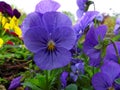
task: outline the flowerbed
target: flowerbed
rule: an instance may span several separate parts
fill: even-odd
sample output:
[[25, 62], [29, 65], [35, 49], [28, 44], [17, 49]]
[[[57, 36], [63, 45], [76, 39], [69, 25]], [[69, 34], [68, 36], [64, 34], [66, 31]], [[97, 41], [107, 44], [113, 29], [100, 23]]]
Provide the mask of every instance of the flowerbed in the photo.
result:
[[0, 1], [0, 61], [0, 90], [119, 90], [120, 88], [120, 41], [119, 43], [120, 37], [120, 20], [118, 17], [116, 20], [116, 25], [114, 25], [114, 29], [112, 33], [112, 37], [106, 35], [108, 28], [105, 24], [105, 16], [98, 11], [92, 10], [94, 11], [88, 11], [89, 6], [95, 2], [87, 0], [76, 0], [78, 7], [77, 14], [78, 20], [73, 23], [72, 15], [66, 12], [59, 12], [60, 4], [55, 1], [51, 0], [41, 0], [36, 6], [34, 11], [27, 15], [19, 26], [19, 22], [21, 14], [18, 10], [13, 8], [8, 4], [6, 2]]

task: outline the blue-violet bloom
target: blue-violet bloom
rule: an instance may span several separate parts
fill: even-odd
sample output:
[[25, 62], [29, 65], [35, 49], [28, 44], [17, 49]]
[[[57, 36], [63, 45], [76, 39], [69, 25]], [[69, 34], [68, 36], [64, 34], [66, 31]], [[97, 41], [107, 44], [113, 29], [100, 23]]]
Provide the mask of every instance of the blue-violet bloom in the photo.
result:
[[89, 56], [89, 62], [91, 66], [95, 66], [96, 67], [100, 65], [101, 59], [101, 50], [99, 49], [94, 48], [101, 42], [99, 41], [103, 41], [104, 38], [107, 30], [107, 27], [104, 25], [102, 25], [96, 28], [93, 26], [92, 26], [88, 32], [87, 32], [83, 47], [83, 49], [85, 53], [85, 54]]
[[[71, 66], [72, 73], [71, 71], [70, 75], [71, 79], [75, 82], [77, 81], [79, 75], [84, 74], [84, 62], [80, 61], [82, 60], [76, 59], [78, 60], [72, 60], [73, 64]], [[73, 61], [74, 61], [74, 62], [73, 63]]]
[[40, 69], [49, 70], [62, 67], [68, 64], [71, 60], [71, 54], [69, 50], [74, 46], [76, 39], [76, 35], [73, 29], [72, 28], [72, 23], [68, 16], [59, 12], [47, 12], [43, 14], [42, 14], [35, 12], [27, 16], [27, 19], [25, 19], [23, 26], [27, 28], [23, 28], [24, 35], [23, 36], [24, 43], [29, 50], [34, 53], [35, 53], [34, 58], [34, 60], [36, 64]]
[[115, 62], [111, 61], [106, 63], [101, 67], [101, 72], [96, 73], [92, 78], [92, 84], [95, 90], [120, 90], [120, 85], [115, 82], [116, 78], [117, 80], [120, 73], [120, 65]]

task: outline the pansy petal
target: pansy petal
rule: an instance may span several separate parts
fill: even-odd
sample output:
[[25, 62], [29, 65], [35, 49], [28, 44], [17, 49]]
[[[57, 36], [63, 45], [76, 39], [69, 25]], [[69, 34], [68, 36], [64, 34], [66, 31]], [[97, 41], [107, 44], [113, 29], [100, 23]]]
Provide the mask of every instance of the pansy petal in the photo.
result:
[[75, 45], [76, 37], [76, 35], [73, 29], [68, 27], [62, 27], [60, 28], [56, 28], [58, 29], [54, 30], [53, 35], [52, 35], [55, 42], [56, 42], [56, 46], [59, 47], [63, 47], [69, 50]]
[[60, 4], [52, 0], [43, 0], [39, 2], [36, 6], [36, 7], [35, 11], [40, 13], [44, 13], [43, 14], [47, 12], [54, 11], [56, 11], [60, 6]]
[[118, 24], [116, 24], [114, 28], [114, 34], [116, 35], [120, 33], [120, 25]]
[[76, 13], [77, 13], [77, 17], [80, 18], [81, 18], [84, 12], [83, 10], [78, 9]]
[[78, 75], [77, 75], [72, 72], [70, 74], [71, 79], [75, 82], [77, 81], [78, 77]]
[[82, 28], [82, 30], [86, 30], [85, 29], [94, 19], [98, 14], [100, 12], [94, 11], [89, 11], [84, 14], [86, 15], [84, 15], [80, 18], [79, 25], [80, 23], [80, 28]]
[[42, 14], [34, 12], [32, 13], [30, 13], [24, 20], [21, 27], [23, 36], [24, 36], [25, 32], [30, 28], [35, 27], [39, 27], [37, 26], [42, 27], [44, 26], [42, 20]]
[[112, 83], [109, 77], [110, 76], [108, 76], [104, 73], [100, 72], [96, 74], [92, 77], [92, 84], [95, 90], [108, 90], [108, 88], [112, 86]]
[[60, 80], [63, 87], [64, 89], [66, 87], [67, 83], [68, 72], [64, 71], [64, 73], [63, 71], [60, 77]]
[[52, 52], [44, 50], [41, 50], [35, 54], [34, 59], [35, 62], [38, 67], [43, 70], [51, 70], [57, 68], [59, 68], [65, 66], [70, 62], [72, 58], [71, 57], [71, 53], [67, 50], [63, 48], [58, 47], [60, 48], [56, 47], [56, 50]]
[[20, 81], [22, 78], [22, 76], [21, 76], [14, 78], [11, 82], [9, 87], [8, 90], [17, 90], [15, 89], [21, 85]]
[[94, 51], [94, 45], [95, 47], [98, 43], [98, 40], [96, 40], [96, 36], [95, 29], [94, 27], [91, 27], [86, 36], [85, 41], [83, 47], [84, 52], [88, 55], [89, 54]]
[[101, 72], [105, 73], [106, 74], [110, 77], [111, 81], [115, 81], [114, 80], [120, 73], [120, 65], [115, 62], [111, 61], [110, 61], [106, 63], [104, 63], [104, 64], [101, 68]]
[[[113, 44], [109, 44], [111, 45], [108, 45], [106, 50], [106, 54], [104, 58], [104, 62], [110, 61], [114, 61], [118, 63], [118, 58], [116, 54], [115, 48], [114, 48]], [[120, 42], [115, 42], [116, 47], [117, 47], [118, 53], [120, 56], [120, 49], [119, 45], [120, 47]]]
[[100, 52], [96, 51], [95, 52], [90, 54], [89, 56], [90, 58], [89, 63], [91, 66], [95, 66], [96, 67], [100, 66], [101, 61]]
[[36, 27], [32, 28], [28, 29], [28, 30], [25, 34], [23, 39], [24, 41], [24, 43], [28, 49], [32, 52], [36, 53], [36, 52], [40, 50], [38, 49], [43, 49], [47, 47], [48, 37], [48, 32], [44, 29], [40, 27]]
[[99, 36], [101, 40], [103, 40], [106, 34], [107, 30], [107, 26], [106, 25], [102, 25], [98, 27], [95, 32], [96, 33], [96, 37], [97, 41]]
[[59, 12], [48, 12], [44, 14], [43, 17], [44, 24], [45, 24], [48, 31], [51, 32], [57, 28], [59, 27], [68, 26], [72, 26], [72, 22], [71, 21], [68, 17], [68, 16]]

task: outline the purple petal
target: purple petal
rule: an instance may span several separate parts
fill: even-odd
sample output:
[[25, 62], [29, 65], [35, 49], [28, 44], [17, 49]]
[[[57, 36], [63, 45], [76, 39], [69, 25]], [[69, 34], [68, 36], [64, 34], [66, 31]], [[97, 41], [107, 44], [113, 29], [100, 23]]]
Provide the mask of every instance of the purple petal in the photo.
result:
[[13, 15], [12, 7], [7, 3], [3, 1], [0, 1], [0, 12], [1, 12], [6, 15], [6, 14], [10, 16], [11, 18]]
[[95, 52], [88, 55], [90, 57], [89, 62], [90, 65], [96, 67], [100, 66], [101, 61], [101, 57], [99, 56], [101, 56], [100, 51], [95, 51]]
[[66, 26], [70, 26], [71, 27], [72, 26], [72, 22], [71, 21], [68, 17], [68, 16], [59, 12], [48, 12], [43, 15], [43, 20], [47, 30], [50, 32], [51, 32], [57, 28], [60, 27]]
[[44, 13], [43, 14], [47, 12], [56, 11], [60, 6], [60, 4], [52, 0], [43, 0], [39, 2], [36, 6], [36, 7], [35, 11], [40, 13]]
[[71, 79], [75, 82], [77, 81], [78, 77], [79, 76], [74, 73], [72, 71], [70, 74]]
[[47, 31], [43, 28], [39, 27], [35, 27], [33, 28], [27, 29], [29, 30], [25, 33], [24, 37], [23, 41], [24, 39], [24, 43], [28, 49], [32, 52], [36, 53], [37, 52], [41, 49], [45, 49], [47, 47], [48, 39], [49, 36], [47, 35], [49, 35]]
[[52, 52], [44, 50], [41, 50], [35, 54], [34, 59], [35, 62], [38, 67], [43, 70], [51, 70], [57, 68], [63, 67], [67, 65], [71, 60], [71, 53], [67, 50], [63, 48], [58, 47], [60, 48], [56, 47], [56, 50]]
[[19, 18], [21, 15], [21, 13], [16, 9], [13, 10], [13, 15], [17, 18]]
[[84, 52], [88, 55], [92, 53], [93, 51], [94, 53], [94, 45], [95, 47], [98, 43], [98, 40], [96, 38], [95, 28], [93, 27], [91, 27], [86, 36], [85, 41], [83, 47]]
[[107, 30], [107, 26], [106, 25], [102, 25], [98, 27], [95, 32], [96, 33], [96, 37], [97, 41], [99, 36], [101, 40], [103, 40], [106, 34]]
[[100, 72], [96, 74], [92, 77], [92, 84], [95, 90], [108, 90], [108, 88], [112, 86], [112, 83], [108, 75], [107, 75], [104, 73]]
[[89, 11], [84, 14], [86, 15], [84, 15], [80, 18], [79, 25], [80, 23], [80, 27], [82, 30], [86, 30], [85, 29], [94, 19], [98, 14], [100, 12], [94, 11]]
[[[116, 54], [115, 48], [114, 48], [113, 44], [111, 44], [107, 46], [106, 52], [106, 56], [104, 58], [104, 62], [115, 61], [117, 64], [118, 62], [118, 58]], [[119, 56], [120, 56], [120, 42], [115, 42], [115, 44], [117, 48]]]
[[12, 80], [8, 89], [9, 90], [16, 90], [16, 88], [20, 86], [20, 81], [22, 77], [23, 76], [20, 76]]
[[80, 74], [84, 74], [84, 63], [82, 62], [80, 63], [75, 64], [75, 66], [79, 72]]
[[72, 28], [66, 27], [59, 27], [61, 28], [56, 28], [58, 29], [54, 30], [53, 34], [53, 38], [56, 43], [56, 46], [59, 47], [63, 47], [69, 50], [75, 45], [76, 37], [76, 35]]
[[99, 13], [96, 17], [96, 21], [97, 20], [101, 22], [105, 19], [104, 18], [103, 15]]
[[119, 16], [116, 20], [116, 24], [119, 24], [120, 26], [120, 18]]
[[85, 10], [85, 5], [88, 0], [77, 0], [77, 4], [79, 8], [79, 9], [84, 10]]
[[25, 32], [30, 28], [35, 27], [44, 27], [42, 20], [42, 14], [38, 13], [37, 13], [33, 12], [35, 13], [30, 13], [24, 20], [21, 27], [23, 36], [24, 36]]
[[101, 72], [102, 72], [108, 75], [109, 76], [111, 81], [113, 82], [115, 79], [120, 73], [120, 65], [115, 62], [111, 61], [109, 62], [104, 64], [101, 68]]
[[117, 35], [120, 33], [120, 25], [118, 24], [116, 24], [114, 28], [114, 34]]
[[83, 10], [78, 9], [76, 13], [77, 13], [77, 17], [80, 18], [81, 18], [84, 12]]
[[63, 71], [60, 77], [60, 80], [63, 87], [64, 89], [66, 87], [67, 83], [68, 72], [64, 71], [64, 73]]
[[76, 65], [71, 65], [71, 69], [73, 73], [76, 73], [77, 69], [75, 66]]

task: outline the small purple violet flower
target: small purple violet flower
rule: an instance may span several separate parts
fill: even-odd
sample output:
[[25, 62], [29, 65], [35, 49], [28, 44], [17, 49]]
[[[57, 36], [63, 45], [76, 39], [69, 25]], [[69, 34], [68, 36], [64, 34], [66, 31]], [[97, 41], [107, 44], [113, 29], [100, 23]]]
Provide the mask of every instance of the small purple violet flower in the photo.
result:
[[[95, 90], [119, 90], [120, 88], [119, 89], [120, 84], [119, 86], [115, 81], [115, 80], [119, 78], [116, 78], [119, 76], [120, 72], [120, 65], [112, 61], [105, 63], [101, 68], [101, 72], [96, 73], [92, 78], [92, 84]], [[117, 88], [116, 85], [116, 83], [117, 84]]]
[[[72, 73], [71, 71], [70, 76], [74, 82], [76, 82], [78, 78], [79, 75], [84, 74], [84, 61], [83, 63], [80, 59], [78, 63], [77, 61], [79, 60], [76, 60], [76, 63], [72, 65], [71, 66]], [[74, 61], [75, 63], [75, 60]]]
[[64, 73], [63, 71], [60, 77], [60, 80], [63, 88], [65, 88], [67, 86], [67, 82], [68, 72], [64, 71]]
[[21, 81], [22, 77], [22, 76], [21, 76], [14, 78], [11, 82], [9, 87], [8, 90], [17, 90], [15, 89], [21, 85], [20, 79]]
[[114, 28], [114, 34], [116, 35], [120, 34], [120, 17], [116, 19], [116, 24]]
[[[42, 15], [38, 13], [32, 13], [33, 17], [31, 17], [28, 15], [30, 25], [32, 22], [33, 24], [27, 29], [23, 29], [26, 31], [23, 37], [24, 43], [29, 50], [34, 53], [35, 53], [34, 58], [34, 60], [36, 64], [40, 69], [49, 70], [65, 66], [66, 65], [71, 61], [71, 54], [69, 50], [73, 47], [75, 43], [76, 37], [74, 30], [70, 27], [72, 27], [72, 24], [69, 18], [65, 15], [59, 12], [48, 12]], [[26, 26], [29, 23], [26, 23], [22, 24]], [[33, 20], [32, 18], [36, 17], [34, 16], [37, 16], [36, 19]], [[24, 21], [27, 22], [29, 21]], [[34, 22], [36, 23], [33, 23]]]
[[84, 53], [89, 56], [90, 60], [89, 58], [90, 61], [89, 62], [91, 66], [95, 66], [96, 67], [100, 65], [101, 59], [101, 50], [99, 49], [94, 48], [101, 42], [98, 41], [103, 41], [104, 38], [107, 30], [107, 27], [104, 25], [102, 25], [96, 28], [93, 26], [92, 26], [88, 32], [87, 32], [83, 47]]

